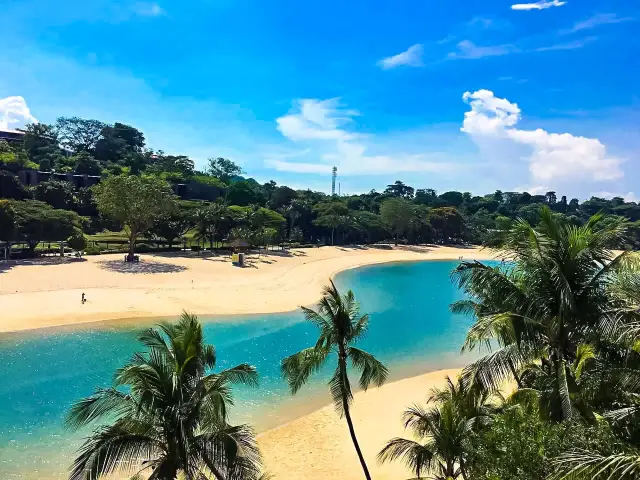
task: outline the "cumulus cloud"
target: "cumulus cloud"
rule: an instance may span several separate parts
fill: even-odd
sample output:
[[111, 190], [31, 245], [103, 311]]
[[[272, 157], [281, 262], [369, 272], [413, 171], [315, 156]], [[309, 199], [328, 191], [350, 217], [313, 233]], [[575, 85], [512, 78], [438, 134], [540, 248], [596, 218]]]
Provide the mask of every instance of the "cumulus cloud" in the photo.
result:
[[383, 69], [390, 69], [402, 66], [406, 66], [419, 67], [423, 65], [422, 59], [423, 53], [423, 45], [419, 44], [414, 44], [405, 51], [393, 56], [387, 57], [379, 61], [378, 62], [378, 66]]
[[516, 4], [512, 5], [510, 9], [517, 10], [525, 11], [536, 10], [542, 10], [554, 7], [559, 7], [564, 5], [568, 2], [565, 1], [555, 0], [548, 1], [542, 0], [534, 3]]
[[597, 139], [577, 136], [567, 133], [551, 133], [540, 128], [533, 130], [522, 130], [515, 127], [521, 119], [521, 111], [517, 104], [497, 97], [490, 90], [481, 90], [474, 92], [466, 92], [462, 99], [470, 105], [471, 110], [466, 112], [461, 130], [476, 139], [498, 139], [516, 144], [530, 149], [529, 162], [529, 171], [535, 183], [563, 180], [575, 180], [582, 179], [596, 181], [616, 180], [622, 177], [623, 173], [620, 168], [621, 160], [608, 154], [605, 146]]
[[342, 175], [373, 175], [395, 172], [447, 172], [457, 168], [450, 163], [435, 160], [436, 153], [423, 154], [405, 153], [393, 150], [393, 154], [371, 153], [375, 146], [374, 139], [354, 131], [354, 117], [358, 116], [359, 112], [344, 108], [337, 99], [320, 100], [316, 99], [304, 99], [296, 102], [292, 112], [276, 119], [277, 128], [283, 136], [294, 142], [313, 146], [314, 156], [310, 155], [308, 149], [299, 154], [301, 161], [279, 155], [272, 155], [265, 160], [266, 165], [281, 171], [327, 174], [335, 164]]
[[519, 51], [514, 45], [481, 46], [478, 46], [469, 40], [465, 40], [458, 43], [457, 46], [458, 50], [455, 52], [450, 52], [448, 56], [451, 59], [478, 59], [493, 56], [500, 56], [507, 55], [511, 53], [515, 53]]
[[32, 114], [25, 100], [22, 96], [12, 96], [0, 99], [0, 129], [12, 129], [23, 126], [28, 123], [38, 123], [37, 119]]

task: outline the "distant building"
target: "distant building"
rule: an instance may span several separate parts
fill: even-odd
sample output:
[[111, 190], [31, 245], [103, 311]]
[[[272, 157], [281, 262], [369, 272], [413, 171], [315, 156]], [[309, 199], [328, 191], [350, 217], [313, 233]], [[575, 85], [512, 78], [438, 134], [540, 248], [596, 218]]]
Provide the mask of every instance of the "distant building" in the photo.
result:
[[28, 169], [18, 171], [17, 175], [21, 183], [26, 186], [35, 186], [42, 182], [50, 180], [66, 181], [72, 183], [76, 189], [93, 186], [99, 182], [101, 178], [100, 176], [88, 175], [81, 175], [70, 173], [65, 173], [45, 172]]
[[15, 142], [23, 141], [22, 140], [24, 136], [24, 132], [16, 130], [0, 129], [0, 141]]

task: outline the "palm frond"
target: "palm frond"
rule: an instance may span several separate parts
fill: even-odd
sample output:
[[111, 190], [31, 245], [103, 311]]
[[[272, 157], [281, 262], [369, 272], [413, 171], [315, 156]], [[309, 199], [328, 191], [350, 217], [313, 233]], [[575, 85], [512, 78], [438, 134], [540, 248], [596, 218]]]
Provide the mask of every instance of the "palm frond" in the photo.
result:
[[359, 384], [362, 389], [366, 391], [372, 382], [377, 388], [385, 382], [388, 375], [388, 370], [384, 364], [383, 364], [372, 355], [367, 352], [354, 347], [349, 347], [347, 354], [347, 356], [351, 359], [353, 367], [361, 372]]
[[305, 384], [311, 374], [318, 371], [325, 363], [329, 353], [326, 349], [308, 348], [286, 358], [282, 361], [281, 368], [282, 377], [287, 381], [291, 392], [294, 394]]
[[598, 454], [584, 451], [566, 453], [553, 461], [556, 471], [551, 478], [553, 480], [623, 480], [637, 478], [640, 473], [640, 455], [636, 454], [620, 454], [608, 456], [603, 456]]
[[427, 445], [422, 445], [416, 441], [396, 437], [389, 441], [383, 449], [377, 455], [378, 461], [382, 463], [399, 460], [403, 462], [418, 478], [421, 478], [422, 474], [430, 471], [435, 463], [435, 456], [433, 451], [429, 449]]

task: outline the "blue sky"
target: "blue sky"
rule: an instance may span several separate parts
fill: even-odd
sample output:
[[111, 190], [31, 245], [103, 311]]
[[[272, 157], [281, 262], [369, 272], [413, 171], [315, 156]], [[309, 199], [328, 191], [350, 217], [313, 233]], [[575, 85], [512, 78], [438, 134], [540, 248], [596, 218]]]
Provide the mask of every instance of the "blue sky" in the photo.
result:
[[640, 7], [623, 0], [544, 0], [514, 4], [509, 0], [333, 1], [320, 2], [236, 0], [78, 1], [25, 0], [4, 5], [0, 25], [0, 126], [16, 127], [31, 117], [50, 123], [58, 116], [75, 115], [131, 124], [144, 131], [150, 148], [191, 155], [200, 166], [210, 156], [232, 157], [254, 178], [326, 191], [330, 186], [330, 167], [337, 164], [342, 192], [364, 192], [399, 179], [419, 188], [468, 190], [478, 194], [500, 189], [556, 190], [572, 196], [621, 195], [633, 200], [640, 196], [640, 38], [635, 34], [640, 24]]

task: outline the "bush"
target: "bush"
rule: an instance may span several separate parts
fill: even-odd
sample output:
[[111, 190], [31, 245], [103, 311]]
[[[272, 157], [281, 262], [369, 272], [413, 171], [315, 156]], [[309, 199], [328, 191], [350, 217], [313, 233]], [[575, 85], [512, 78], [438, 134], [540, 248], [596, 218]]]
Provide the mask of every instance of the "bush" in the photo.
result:
[[76, 251], [84, 251], [87, 246], [87, 241], [82, 231], [76, 229], [72, 235], [68, 238], [67, 243], [70, 248]]
[[87, 246], [85, 250], [85, 254], [88, 255], [100, 255], [102, 251], [102, 250], [98, 245], [94, 243]]
[[528, 410], [518, 407], [506, 410], [502, 415], [497, 415], [488, 429], [471, 439], [471, 454], [468, 460], [470, 478], [477, 480], [544, 480], [553, 472], [552, 459], [567, 451], [583, 449], [608, 455], [621, 448], [607, 423], [603, 421], [594, 425], [589, 425], [578, 421], [555, 423], [542, 420], [537, 409]]

